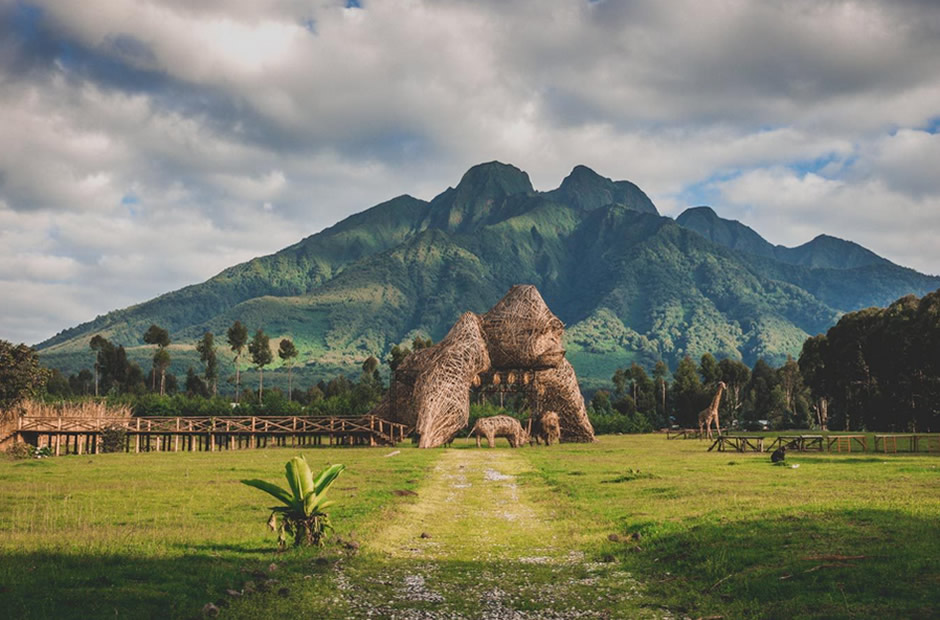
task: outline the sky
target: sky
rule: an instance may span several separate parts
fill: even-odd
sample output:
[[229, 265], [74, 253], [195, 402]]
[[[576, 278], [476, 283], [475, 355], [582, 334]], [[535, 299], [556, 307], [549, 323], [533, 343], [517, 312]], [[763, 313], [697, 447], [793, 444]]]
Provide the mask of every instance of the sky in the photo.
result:
[[0, 339], [33, 344], [96, 316], [211, 277], [228, 266], [281, 249], [354, 213], [402, 193], [430, 200], [477, 163], [499, 160], [526, 170], [537, 190], [552, 190], [579, 163], [615, 180], [631, 180], [647, 192], [664, 215], [675, 217], [689, 206], [711, 205], [720, 216], [744, 222], [774, 244], [799, 245], [822, 233], [854, 241], [899, 264], [932, 274], [940, 273], [940, 6], [936, 0], [651, 0], [647, 1], [529, 0], [81, 0], [0, 0]]

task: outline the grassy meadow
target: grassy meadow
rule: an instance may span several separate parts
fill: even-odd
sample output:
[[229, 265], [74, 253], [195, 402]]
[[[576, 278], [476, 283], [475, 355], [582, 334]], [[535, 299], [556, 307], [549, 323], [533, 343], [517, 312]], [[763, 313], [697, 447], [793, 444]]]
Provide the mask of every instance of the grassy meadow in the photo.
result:
[[790, 453], [786, 466], [772, 466], [766, 453], [707, 453], [705, 441], [646, 436], [602, 436], [597, 443], [542, 447], [479, 449], [458, 440], [451, 449], [418, 450], [407, 444], [392, 448], [322, 448], [303, 451], [314, 470], [338, 461], [348, 466], [331, 490], [334, 530], [326, 547], [275, 552], [275, 535], [265, 526], [270, 498], [238, 480], [259, 477], [284, 485], [283, 464], [298, 450], [282, 448], [214, 453], [107, 454], [26, 461], [0, 460], [0, 609], [10, 618], [199, 618], [210, 601], [219, 608], [219, 617], [484, 617], [553, 618], [691, 617], [766, 618], [936, 617], [940, 608], [940, 459], [937, 455]]

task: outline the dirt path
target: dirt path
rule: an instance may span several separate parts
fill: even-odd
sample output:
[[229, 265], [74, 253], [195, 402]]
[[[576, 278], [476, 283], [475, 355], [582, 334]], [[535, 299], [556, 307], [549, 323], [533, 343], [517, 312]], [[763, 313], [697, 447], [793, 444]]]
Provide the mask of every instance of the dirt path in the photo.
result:
[[418, 499], [363, 544], [363, 554], [337, 571], [338, 584], [355, 617], [398, 618], [481, 618], [490, 619], [647, 617], [655, 614], [632, 603], [639, 585], [615, 563], [593, 562], [585, 555], [577, 524], [554, 513], [558, 506], [545, 499], [551, 497], [538, 477], [533, 476], [528, 462], [516, 451], [505, 449], [457, 449], [444, 452], [431, 474], [418, 491]]
[[528, 501], [518, 480], [519, 476], [530, 471], [528, 463], [514, 452], [507, 450], [450, 450], [444, 453], [426, 484], [422, 486], [417, 502], [406, 507], [402, 518], [388, 525], [370, 544], [373, 549], [382, 551], [395, 558], [419, 558], [444, 561], [485, 561], [511, 560], [524, 561], [535, 556], [556, 558], [561, 552], [556, 543], [566, 535], [557, 529], [557, 523], [546, 510]]

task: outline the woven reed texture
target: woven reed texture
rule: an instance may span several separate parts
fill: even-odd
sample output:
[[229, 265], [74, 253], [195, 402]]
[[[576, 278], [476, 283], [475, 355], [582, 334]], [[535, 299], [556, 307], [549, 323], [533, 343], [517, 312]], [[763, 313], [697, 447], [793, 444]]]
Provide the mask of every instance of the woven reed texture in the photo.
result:
[[505, 437], [509, 442], [510, 446], [514, 448], [522, 446], [528, 440], [528, 436], [518, 420], [506, 415], [478, 418], [468, 436], [476, 436], [477, 448], [481, 445], [480, 437], [485, 437], [490, 448], [494, 447], [494, 441], [496, 437]]
[[560, 423], [558, 414], [553, 411], [546, 411], [536, 423], [536, 431], [532, 434], [537, 444], [541, 440], [547, 447], [553, 443], [560, 443], [561, 435]]
[[461, 317], [443, 340], [429, 349], [433, 353], [423, 358], [421, 371], [415, 383], [413, 396], [416, 410], [416, 430], [419, 436], [419, 447], [434, 447], [450, 441], [469, 421], [469, 388], [475, 376], [490, 367], [490, 360], [482, 333], [480, 316], [467, 312]]
[[536, 374], [536, 403], [535, 408], [536, 412], [553, 411], [558, 413], [562, 442], [594, 442], [594, 430], [588, 418], [583, 398], [580, 391], [574, 369], [564, 358], [557, 368], [539, 371]]
[[535, 286], [529, 285], [518, 285], [512, 287], [505, 297], [483, 316], [483, 329], [493, 368], [544, 368], [557, 366], [565, 356], [562, 341], [564, 331], [563, 324], [548, 308]]
[[[436, 447], [448, 443], [469, 421], [469, 394], [471, 387], [522, 384], [534, 388], [534, 415], [539, 418], [549, 411], [557, 412], [561, 441], [593, 441], [594, 437], [574, 371], [564, 356], [562, 345], [563, 323], [551, 313], [535, 286], [519, 285], [511, 288], [505, 297], [483, 316], [466, 312], [439, 344], [411, 353], [395, 371], [387, 396], [371, 413], [383, 418], [415, 427], [419, 440], [419, 447]], [[491, 373], [490, 377], [481, 380], [480, 373]]]

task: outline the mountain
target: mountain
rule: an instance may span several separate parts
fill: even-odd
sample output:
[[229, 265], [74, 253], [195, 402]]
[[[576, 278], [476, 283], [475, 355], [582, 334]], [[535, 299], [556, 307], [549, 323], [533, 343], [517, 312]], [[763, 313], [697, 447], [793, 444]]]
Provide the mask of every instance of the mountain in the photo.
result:
[[306, 376], [319, 378], [337, 371], [353, 371], [368, 355], [386, 357], [390, 348], [420, 335], [439, 340], [463, 311], [486, 312], [515, 283], [535, 284], [555, 314], [567, 324], [567, 353], [586, 387], [606, 382], [617, 367], [636, 361], [648, 365], [663, 357], [673, 369], [681, 356], [709, 353], [752, 361], [761, 356], [775, 363], [798, 353], [804, 338], [829, 328], [842, 313], [871, 305], [884, 305], [908, 293], [920, 295], [940, 287], [940, 279], [895, 265], [850, 242], [823, 236], [797, 248], [774, 247], [745, 225], [721, 218], [704, 206], [686, 211], [676, 221], [659, 215], [650, 199], [633, 183], [608, 179], [583, 166], [577, 166], [554, 191], [535, 192], [526, 173], [513, 166], [492, 162], [472, 167], [459, 182], [428, 202], [403, 195], [350, 217], [279, 252], [236, 265], [205, 281], [73, 327], [38, 345], [43, 362], [70, 372], [89, 365], [88, 341], [96, 332], [127, 347], [129, 355], [149, 368], [150, 349], [140, 339], [151, 322], [168, 328], [175, 344], [173, 372], [184, 373], [188, 365], [200, 367], [191, 346], [207, 330], [214, 331], [221, 348], [226, 330], [235, 319], [269, 334], [275, 347], [279, 337], [291, 337], [298, 347]]
[[679, 225], [697, 232], [707, 239], [724, 246], [742, 252], [776, 260], [784, 263], [815, 268], [849, 269], [877, 265], [892, 265], [892, 263], [855, 243], [826, 235], [820, 235], [805, 244], [792, 248], [771, 244], [749, 227], [735, 220], [722, 219], [710, 207], [702, 206], [685, 210], [676, 220]]

